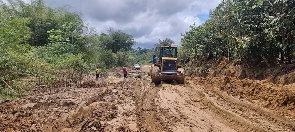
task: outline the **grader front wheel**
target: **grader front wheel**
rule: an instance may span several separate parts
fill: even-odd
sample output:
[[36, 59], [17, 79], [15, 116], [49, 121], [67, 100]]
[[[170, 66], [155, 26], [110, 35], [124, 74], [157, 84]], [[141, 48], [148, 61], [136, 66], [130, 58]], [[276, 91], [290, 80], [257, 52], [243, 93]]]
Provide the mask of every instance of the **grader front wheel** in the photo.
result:
[[161, 80], [155, 79], [151, 81], [156, 85], [157, 85], [161, 84]]
[[178, 84], [184, 84], [185, 83], [185, 79], [184, 76], [182, 77], [177, 80], [176, 80]]
[[156, 74], [158, 73], [154, 72], [151, 74], [151, 77], [152, 81], [155, 85], [159, 85], [161, 82], [161, 81], [157, 76]]

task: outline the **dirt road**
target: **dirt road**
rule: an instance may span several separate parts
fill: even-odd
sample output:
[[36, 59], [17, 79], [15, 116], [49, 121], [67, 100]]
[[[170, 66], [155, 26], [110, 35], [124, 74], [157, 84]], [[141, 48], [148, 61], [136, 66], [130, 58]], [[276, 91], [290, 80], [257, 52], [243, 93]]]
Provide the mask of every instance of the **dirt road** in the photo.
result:
[[[36, 91], [31, 95], [27, 97], [12, 101], [2, 101], [0, 104], [0, 131], [53, 131], [57, 132], [94, 131], [140, 131], [161, 132], [166, 131], [187, 132], [191, 131], [196, 132], [200, 131], [213, 132], [222, 131], [227, 132], [236, 131], [246, 132], [268, 131], [281, 132], [295, 131], [295, 111], [289, 97], [288, 107], [281, 107], [277, 104], [273, 103], [277, 97], [270, 93], [268, 97], [263, 96], [255, 98], [242, 92], [238, 92], [238, 88], [228, 87], [222, 84], [225, 81], [215, 80], [219, 83], [213, 83], [213, 79], [207, 80], [203, 78], [193, 78], [187, 77], [185, 85], [171, 84], [164, 83], [158, 86], [153, 85], [150, 79], [146, 72], [148, 67], [146, 66], [138, 71], [132, 71], [128, 79], [123, 79], [116, 71], [110, 72], [108, 77], [96, 81], [92, 75], [86, 76], [83, 82], [76, 86], [71, 86], [58, 87]], [[263, 100], [273, 97], [268, 106]], [[224, 80], [232, 86], [235, 84], [232, 80]], [[274, 89], [275, 88], [265, 86], [265, 87]], [[261, 92], [266, 89], [261, 89], [260, 94]], [[271, 93], [277, 93], [275, 90]]]

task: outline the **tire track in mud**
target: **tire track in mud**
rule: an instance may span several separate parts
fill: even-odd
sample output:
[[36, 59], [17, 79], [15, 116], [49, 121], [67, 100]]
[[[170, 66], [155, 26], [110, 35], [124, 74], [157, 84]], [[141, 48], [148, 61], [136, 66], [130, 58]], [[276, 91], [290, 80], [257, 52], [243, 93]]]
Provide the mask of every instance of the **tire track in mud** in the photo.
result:
[[159, 97], [159, 92], [161, 89], [161, 85], [159, 86], [155, 86], [151, 81], [150, 76], [146, 76], [146, 75], [149, 70], [148, 71], [148, 66], [144, 67], [143, 67], [141, 71], [146, 73], [143, 77], [131, 83], [133, 83], [134, 100], [136, 105], [137, 121], [139, 131], [146, 132], [162, 132], [166, 131], [167, 132], [172, 131], [170, 125], [177, 121], [177, 119], [169, 113], [169, 111], [159, 107], [158, 101]]
[[233, 128], [238, 131], [294, 131], [295, 126], [294, 122], [283, 116], [278, 114], [277, 112], [260, 107], [255, 104], [248, 102], [245, 100], [240, 100], [237, 98], [233, 97], [222, 91], [218, 89], [205, 87], [197, 85], [190, 81], [191, 86], [190, 87], [194, 89], [198, 87], [198, 90], [204, 94], [204, 98], [202, 101], [202, 103], [206, 104], [208, 107], [207, 111], [215, 114], [217, 118], [221, 119], [229, 126]]
[[[271, 131], [275, 132], [280, 131], [288, 132], [294, 131], [294, 125], [292, 118], [288, 118], [281, 114], [271, 110], [263, 108], [250, 102], [233, 97], [224, 92], [217, 89], [205, 87], [195, 84], [190, 80], [187, 85], [182, 85], [164, 84], [149, 92], [146, 92], [141, 96], [144, 103], [152, 102], [151, 105], [146, 106], [141, 104], [142, 108], [149, 108], [153, 105], [152, 112], [148, 111], [145, 115], [141, 113], [141, 119], [145, 119], [148, 117], [151, 119], [139, 122], [139, 124], [146, 125], [146, 124], [155, 125], [158, 129], [140, 129], [147, 131], [214, 131], [238, 131], [242, 132], [246, 131], [253, 132], [258, 132]], [[152, 101], [146, 101], [147, 97], [149, 99], [156, 98]], [[148, 126], [143, 126], [143, 128], [148, 128]]]
[[[272, 132], [281, 131], [295, 131], [294, 115], [289, 114], [286, 112], [273, 110], [265, 108], [238, 96], [233, 97], [233, 96], [217, 88], [207, 86], [202, 84], [198, 85], [193, 79], [188, 79], [188, 85], [182, 85], [164, 84], [154, 90], [153, 91], [152, 86], [144, 88], [151, 90], [146, 90], [138, 97], [142, 99], [136, 102], [141, 105], [136, 106], [140, 109], [155, 107], [147, 112], [144, 110], [138, 110], [139, 116], [141, 121], [138, 122], [142, 127], [144, 131], [215, 131], [244, 131], [255, 132], [274, 131]], [[145, 124], [148, 123], [152, 124], [159, 129], [146, 129], [150, 126]], [[143, 104], [145, 103], [149, 104], [146, 106]]]
[[158, 93], [159, 89], [158, 87], [155, 87], [150, 84], [150, 80], [145, 80], [147, 81], [136, 82], [137, 84], [138, 82], [140, 87], [135, 88], [134, 90], [134, 94], [136, 95], [134, 99], [136, 103], [136, 112], [138, 117], [137, 118], [137, 123], [140, 131], [146, 131], [150, 132], [161, 131], [167, 131], [166, 127], [161, 118], [161, 116], [165, 115], [165, 112], [160, 111], [155, 103], [155, 101], [158, 97]]
[[[200, 101], [202, 97], [201, 94], [197, 97], [195, 96], [191, 96], [195, 99], [191, 100], [191, 97], [181, 95], [178, 90], [188, 92], [186, 86], [182, 85], [164, 84], [156, 87], [147, 83], [147, 81], [138, 82], [136, 83], [141, 83], [141, 89], [134, 89], [136, 97], [137, 111], [138, 118], [137, 120], [140, 131], [194, 131], [227, 131], [225, 132], [236, 131], [221, 123], [216, 119], [208, 114], [203, 110], [208, 107], [201, 104], [197, 105], [192, 105], [192, 102], [196, 102]], [[135, 84], [137, 86], [139, 85]]]
[[[255, 125], [241, 117], [233, 113], [227, 108], [224, 109], [219, 106], [224, 106], [223, 102], [219, 102], [219, 100], [214, 100], [211, 98], [220, 98], [213, 94], [207, 94], [204, 87], [195, 85], [190, 85], [189, 88], [190, 88], [192, 92], [190, 93], [196, 93], [200, 94], [202, 98], [198, 101], [195, 103], [192, 104], [195, 105], [199, 105], [205, 109], [202, 109], [211, 115], [217, 120], [218, 120], [223, 123], [227, 126], [231, 127], [235, 131], [239, 131], [243, 132], [246, 131], [257, 132], [264, 131], [264, 130]], [[193, 96], [195, 95], [191, 95], [189, 96]], [[186, 96], [188, 95], [183, 95]]]
[[[207, 99], [206, 95], [201, 91], [196, 89], [189, 85], [183, 85], [163, 84], [156, 87], [150, 84], [150, 80], [138, 82], [136, 82], [140, 84], [140, 89], [134, 89], [137, 100], [136, 98], [138, 121], [139, 131], [227, 131], [225, 132], [234, 131], [262, 131], [264, 130], [254, 127], [242, 119], [244, 118], [238, 118], [235, 116], [233, 116], [229, 113], [225, 114], [224, 111], [219, 110], [218, 108], [214, 108], [214, 103]], [[225, 115], [221, 117], [215, 115], [216, 114]], [[230, 121], [229, 123], [225, 122], [225, 119]], [[233, 126], [231, 128], [226, 125]], [[246, 127], [240, 127], [242, 126], [248, 126]]]
[[[162, 89], [160, 90], [159, 95], [160, 93], [160, 98], [158, 102], [159, 106], [169, 111], [170, 114], [174, 116], [177, 120], [171, 123], [169, 127], [173, 131], [223, 131], [227, 132], [236, 131], [216, 119], [205, 111], [208, 107], [201, 103], [200, 103], [202, 99], [203, 98], [201, 94], [194, 91], [192, 92], [196, 92], [191, 94], [189, 93], [193, 91], [188, 91], [187, 85], [176, 85], [164, 84]], [[189, 96], [192, 95], [194, 96]]]
[[[203, 110], [208, 107], [201, 104], [197, 105], [193, 102], [200, 102], [201, 98], [203, 98], [202, 94], [198, 93], [191, 94], [184, 96], [180, 94], [180, 91], [189, 92], [186, 85], [163, 84], [159, 86], [154, 86], [149, 78], [144, 78], [146, 79], [136, 82], [135, 81], [135, 86], [140, 86], [139, 89], [133, 89], [136, 98], [135, 99], [137, 110], [137, 123], [140, 131], [152, 131], [150, 132], [159, 131], [228, 131], [236, 131], [221, 123], [216, 119], [208, 114]], [[192, 101], [191, 98], [195, 98]]]

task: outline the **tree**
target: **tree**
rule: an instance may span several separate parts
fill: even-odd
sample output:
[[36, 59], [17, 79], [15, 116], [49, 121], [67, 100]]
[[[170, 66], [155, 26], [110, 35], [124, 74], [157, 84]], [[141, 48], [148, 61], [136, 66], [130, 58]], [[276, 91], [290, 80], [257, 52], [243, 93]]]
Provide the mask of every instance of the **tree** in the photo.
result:
[[8, 6], [4, 4], [0, 6], [0, 41], [0, 71], [1, 75], [0, 80], [0, 87], [4, 85], [4, 82], [8, 83], [12, 80], [20, 78], [20, 74], [25, 72], [31, 57], [27, 56], [29, 48], [27, 44], [24, 43], [29, 39], [30, 39], [30, 29], [25, 25], [29, 22], [28, 18], [16, 17], [13, 14], [13, 9], [12, 9]]
[[213, 10], [210, 13], [211, 18], [203, 24], [199, 26], [191, 25], [190, 30], [182, 34], [182, 40], [183, 50], [190, 53], [192, 57], [196, 58], [205, 57], [211, 54], [217, 59], [222, 56], [225, 56], [231, 59], [237, 59], [241, 61], [245, 61], [258, 63], [262, 61], [270, 63], [276, 60], [280, 56], [282, 61], [286, 55], [290, 63], [291, 62], [295, 48], [294, 41], [294, 27], [295, 2], [291, 0], [272, 0], [268, 1], [260, 0], [249, 0], [245, 1], [239, 0], [224, 0]]
[[112, 68], [116, 66], [117, 62], [116, 54], [115, 54], [110, 50], [102, 50], [99, 52], [99, 56], [100, 58], [98, 64], [100, 66], [108, 68], [106, 69]]
[[107, 30], [108, 34], [104, 33], [101, 34], [99, 39], [101, 43], [100, 47], [104, 49], [108, 49], [110, 50], [114, 53], [117, 53], [119, 51], [127, 51], [131, 50], [133, 45], [136, 43], [131, 35], [125, 33], [120, 30], [115, 31], [115, 30], [111, 28]]
[[[37, 85], [44, 84], [48, 85], [52, 84], [59, 75], [58, 72], [66, 70], [72, 70], [73, 72], [66, 74], [72, 74], [75, 72], [80, 73], [76, 75], [81, 75], [81, 70], [85, 70], [86, 64], [87, 57], [92, 57], [89, 55], [90, 47], [89, 49], [91, 43], [94, 47], [98, 47], [98, 43], [97, 39], [92, 39], [97, 36], [88, 33], [88, 29], [84, 25], [83, 21], [78, 15], [62, 9], [54, 10], [49, 7], [46, 7], [42, 0], [33, 1], [29, 5], [20, 0], [9, 0], [5, 2], [0, 0], [0, 47], [0, 70], [1, 74], [0, 81], [0, 87], [10, 86], [11, 93], [15, 93], [16, 88], [21, 88], [13, 83], [17, 82], [26, 84], [25, 83], [27, 79], [32, 86], [35, 81]], [[26, 86], [26, 88], [32, 88], [33, 87]], [[20, 89], [19, 94], [23, 93]], [[20, 80], [20, 79], [26, 78], [26, 80]], [[0, 89], [0, 94], [2, 93], [2, 89]]]
[[174, 41], [169, 38], [167, 38], [163, 40], [159, 39], [159, 42], [155, 44], [155, 47], [166, 46], [170, 46], [168, 45], [174, 44]]
[[155, 53], [155, 50], [154, 49], [150, 49], [142, 48], [138, 47], [138, 48], [131, 50], [130, 57], [129, 56], [131, 63], [135, 64], [133, 63], [146, 64], [151, 64], [152, 62], [152, 57]]

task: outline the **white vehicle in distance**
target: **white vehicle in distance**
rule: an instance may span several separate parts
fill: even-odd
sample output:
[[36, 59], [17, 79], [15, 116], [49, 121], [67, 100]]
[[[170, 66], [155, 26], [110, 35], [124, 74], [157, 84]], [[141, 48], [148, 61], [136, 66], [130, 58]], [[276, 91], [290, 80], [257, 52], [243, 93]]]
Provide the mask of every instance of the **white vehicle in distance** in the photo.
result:
[[138, 70], [141, 68], [139, 64], [134, 64], [133, 67], [133, 69]]

